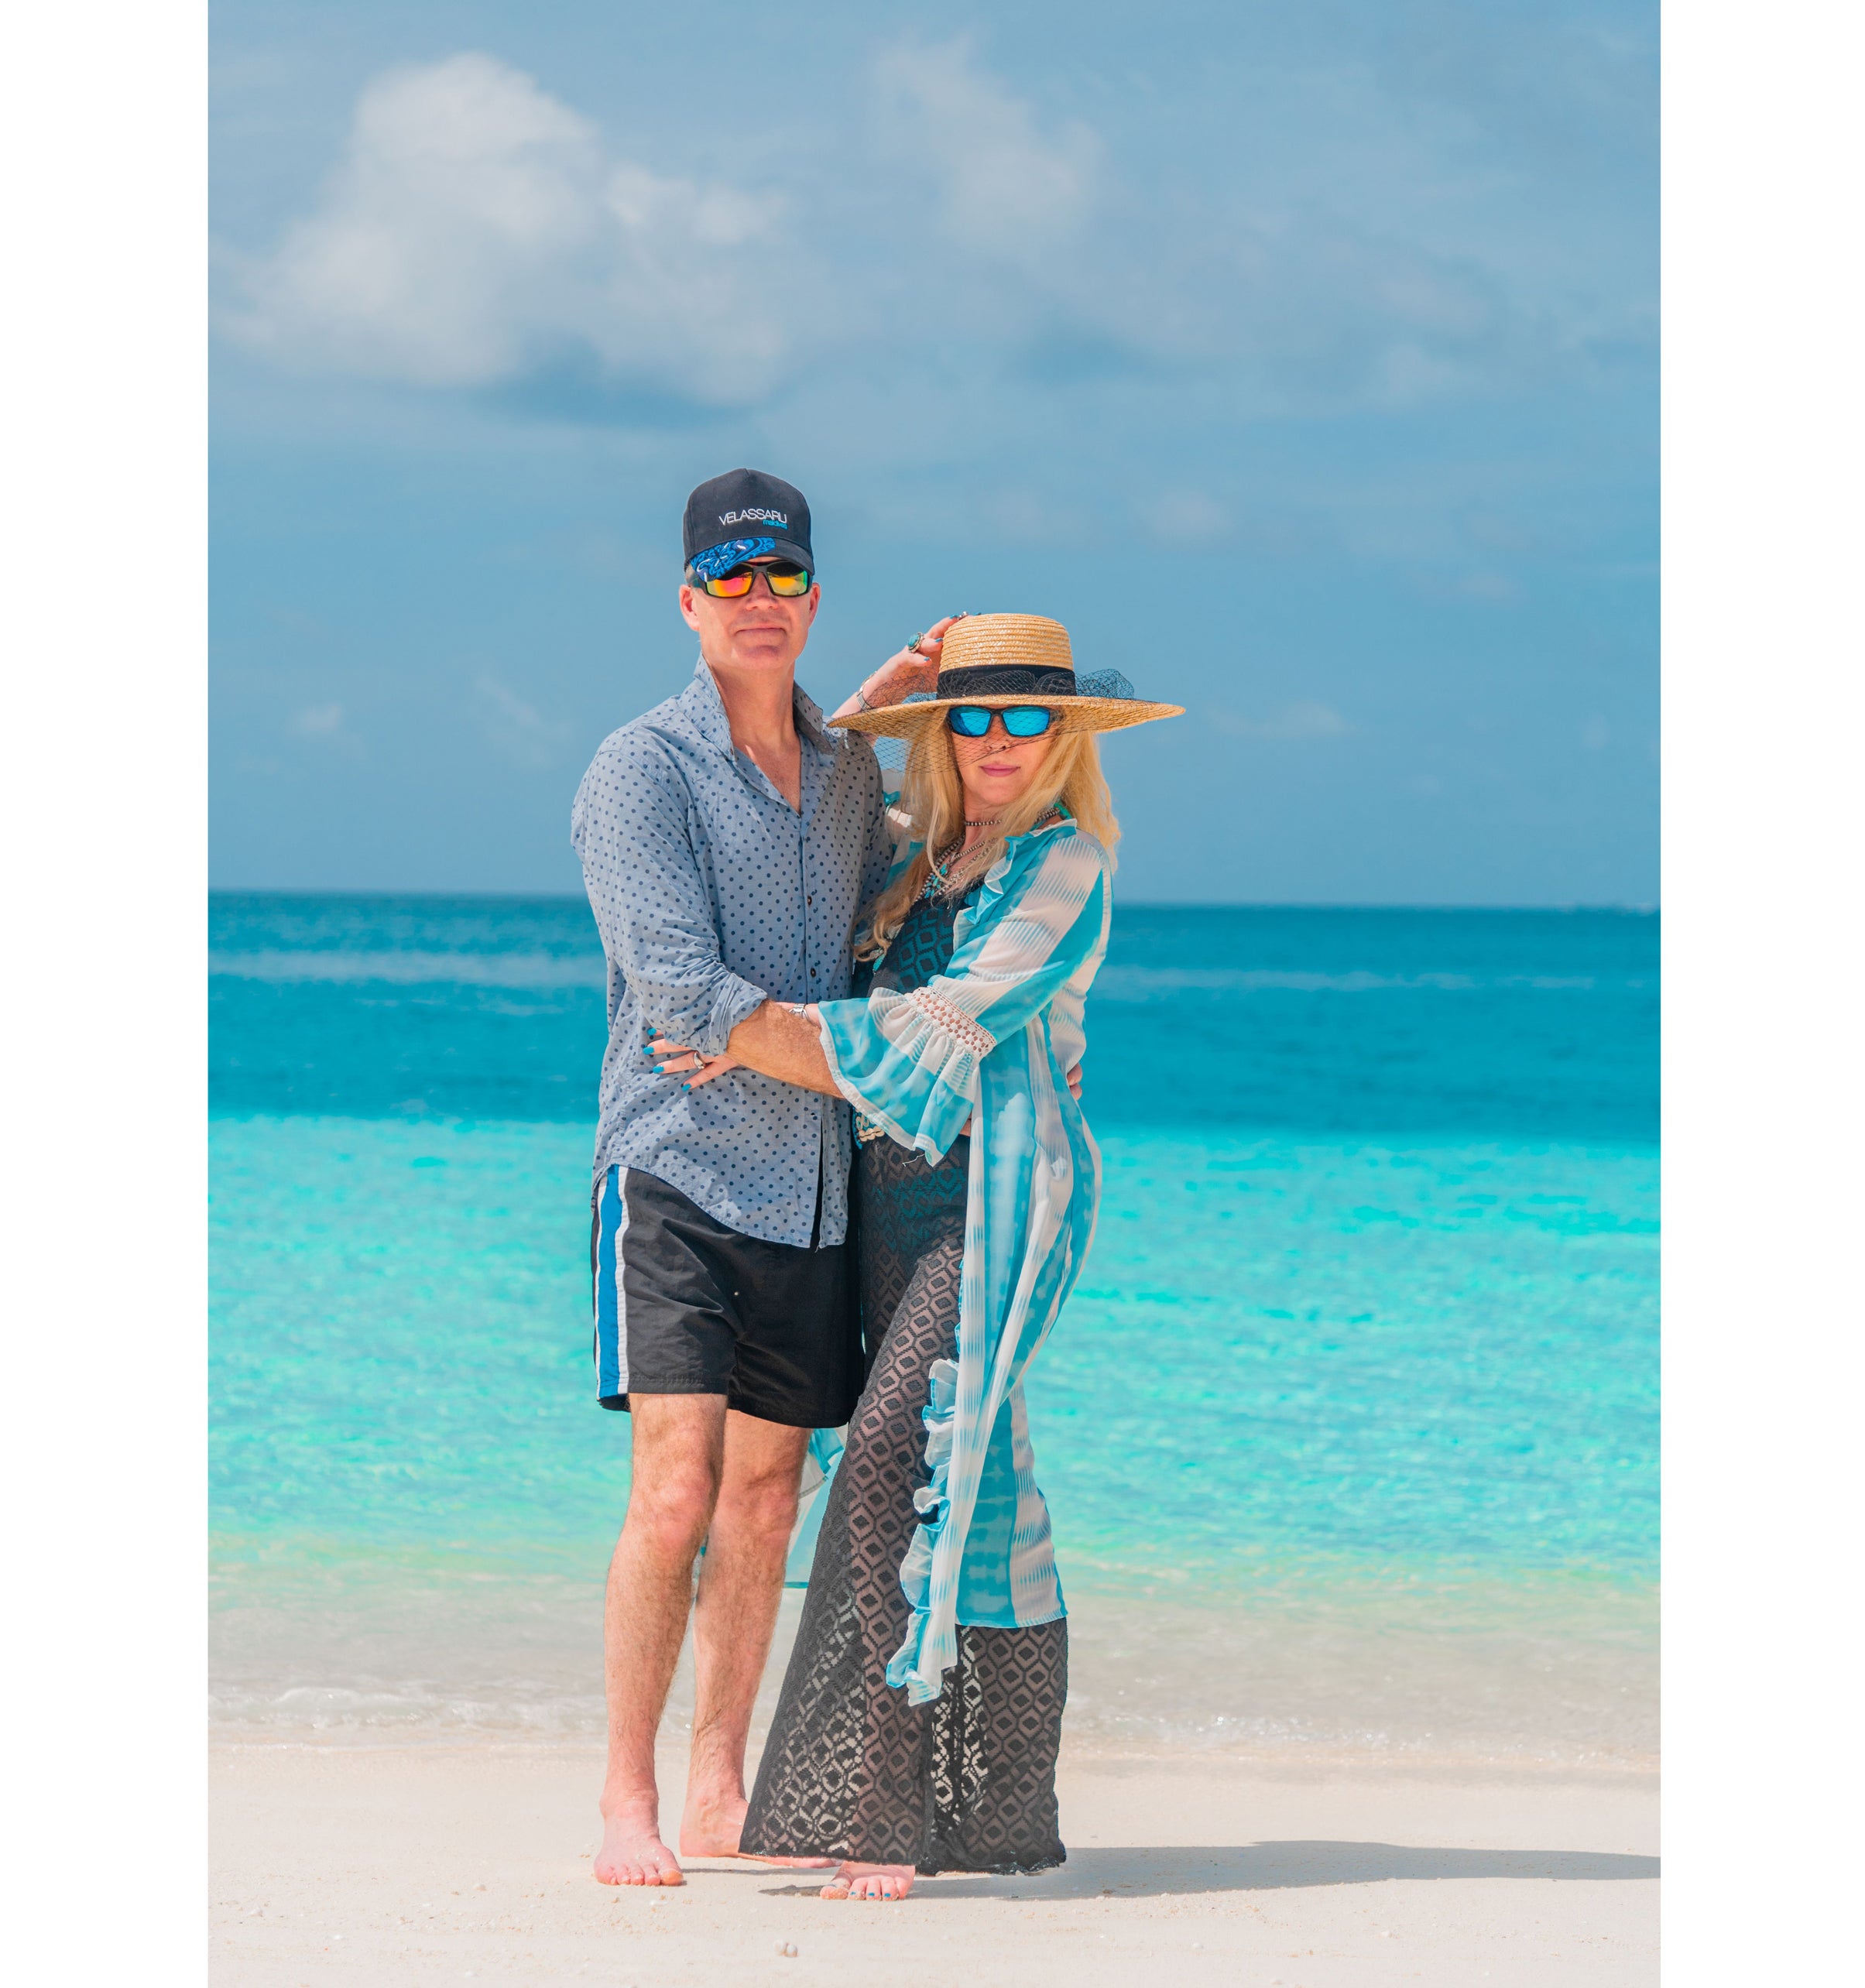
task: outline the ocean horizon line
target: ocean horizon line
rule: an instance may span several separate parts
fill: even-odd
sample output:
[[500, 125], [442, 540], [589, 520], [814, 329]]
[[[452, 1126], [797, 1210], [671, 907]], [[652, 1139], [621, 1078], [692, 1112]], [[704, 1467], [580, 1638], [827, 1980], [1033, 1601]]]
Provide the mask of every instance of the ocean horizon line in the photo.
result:
[[[1661, 917], [1659, 903], [1565, 901], [1544, 903], [1390, 901], [1376, 903], [1290, 899], [1186, 900], [1149, 896], [1122, 896], [1117, 908], [1194, 912], [1263, 911], [1355, 914]], [[259, 899], [335, 901], [365, 900], [386, 902], [413, 900], [495, 903], [581, 904], [586, 901], [580, 891], [415, 886], [208, 885], [208, 900]]]

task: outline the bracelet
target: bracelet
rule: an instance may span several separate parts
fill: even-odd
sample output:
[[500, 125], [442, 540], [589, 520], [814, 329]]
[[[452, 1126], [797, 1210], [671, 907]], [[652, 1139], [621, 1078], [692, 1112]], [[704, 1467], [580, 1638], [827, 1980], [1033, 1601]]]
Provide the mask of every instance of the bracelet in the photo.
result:
[[854, 694], [855, 699], [863, 711], [873, 711], [876, 708], [865, 697], [865, 679], [863, 683], [858, 685]]

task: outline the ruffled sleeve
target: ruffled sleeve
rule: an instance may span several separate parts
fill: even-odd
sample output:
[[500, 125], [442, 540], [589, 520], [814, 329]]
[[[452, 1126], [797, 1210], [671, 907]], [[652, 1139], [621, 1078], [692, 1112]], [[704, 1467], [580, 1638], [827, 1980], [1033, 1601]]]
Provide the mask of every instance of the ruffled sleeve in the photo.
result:
[[938, 1160], [951, 1147], [979, 1101], [980, 1066], [994, 1050], [1040, 1013], [1101, 940], [1109, 861], [1099, 841], [1068, 824], [1006, 854], [987, 876], [968, 930], [944, 972], [908, 995], [877, 988], [866, 1000], [821, 1003], [818, 1012], [825, 1054], [841, 1094], [899, 1141]]

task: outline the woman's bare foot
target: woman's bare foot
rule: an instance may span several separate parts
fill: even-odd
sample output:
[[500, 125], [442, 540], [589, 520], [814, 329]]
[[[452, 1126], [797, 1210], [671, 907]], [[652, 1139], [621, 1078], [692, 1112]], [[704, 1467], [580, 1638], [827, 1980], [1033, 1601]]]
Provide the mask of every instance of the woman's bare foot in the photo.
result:
[[651, 1798], [646, 1802], [626, 1802], [605, 1816], [603, 1841], [591, 1865], [597, 1881], [610, 1885], [677, 1887], [685, 1882], [679, 1863], [660, 1837], [655, 1803]]
[[825, 1900], [853, 1899], [893, 1901], [905, 1898], [911, 1890], [917, 1867], [845, 1862], [839, 1865], [834, 1877], [823, 1886], [818, 1896]]
[[708, 1797], [690, 1793], [681, 1825], [679, 1842], [681, 1855], [697, 1857], [735, 1857], [742, 1856], [769, 1864], [808, 1868], [828, 1868], [837, 1862], [834, 1858], [794, 1857], [742, 1852], [739, 1847], [749, 1801], [743, 1795]]

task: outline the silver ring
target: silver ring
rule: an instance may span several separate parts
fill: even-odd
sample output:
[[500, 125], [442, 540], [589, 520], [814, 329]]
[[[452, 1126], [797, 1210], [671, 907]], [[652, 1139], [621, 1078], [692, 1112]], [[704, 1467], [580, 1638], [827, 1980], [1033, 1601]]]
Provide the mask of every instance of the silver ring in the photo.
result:
[[920, 643], [923, 639], [924, 631], [911, 639], [905, 646], [907, 652], [911, 653], [920, 653]]

